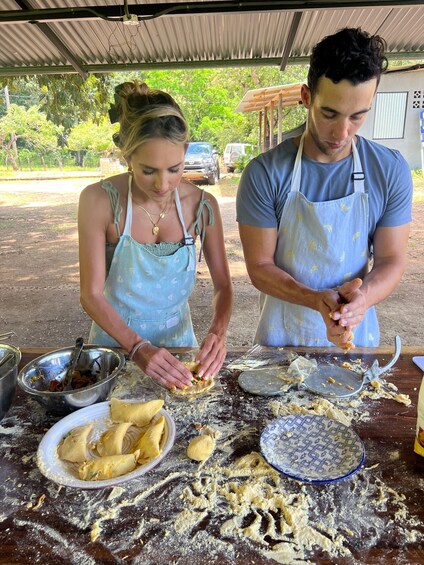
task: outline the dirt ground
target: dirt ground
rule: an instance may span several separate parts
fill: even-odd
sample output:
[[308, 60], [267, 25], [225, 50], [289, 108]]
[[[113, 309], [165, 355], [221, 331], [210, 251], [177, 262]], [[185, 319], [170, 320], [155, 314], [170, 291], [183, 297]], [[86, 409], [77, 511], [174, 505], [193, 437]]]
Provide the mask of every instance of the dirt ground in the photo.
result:
[[[79, 305], [79, 281], [76, 219], [79, 190], [96, 179], [84, 178], [73, 179], [57, 178], [48, 180], [26, 181], [0, 181], [0, 333], [13, 330], [17, 335], [10, 342], [21, 347], [27, 346], [66, 347], [72, 345], [80, 334], [87, 338], [91, 321]], [[424, 294], [423, 290], [424, 276], [423, 252], [424, 246], [424, 203], [414, 204], [412, 229], [410, 238], [408, 268], [399, 286], [390, 298], [378, 306], [381, 329], [381, 345], [392, 344], [395, 335], [401, 335], [403, 345], [423, 345]], [[226, 244], [235, 290], [235, 307], [228, 334], [228, 347], [244, 346], [252, 343], [258, 315], [258, 294], [247, 277], [235, 219], [235, 196], [219, 197], [226, 237]], [[198, 267], [198, 280], [190, 302], [195, 330], [199, 340], [206, 334], [209, 317], [212, 287], [204, 260]], [[219, 195], [219, 187], [212, 188], [215, 194]]]

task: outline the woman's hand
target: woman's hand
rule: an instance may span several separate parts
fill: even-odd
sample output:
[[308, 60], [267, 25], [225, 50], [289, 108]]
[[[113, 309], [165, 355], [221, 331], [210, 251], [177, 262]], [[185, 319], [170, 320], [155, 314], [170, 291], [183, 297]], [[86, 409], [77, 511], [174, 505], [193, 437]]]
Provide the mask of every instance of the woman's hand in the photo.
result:
[[192, 385], [192, 373], [175, 357], [165, 348], [159, 348], [149, 343], [147, 343], [136, 352], [133, 358], [134, 362], [150, 377], [160, 385], [170, 389], [175, 388], [185, 388]]
[[201, 344], [199, 353], [196, 357], [196, 361], [201, 365], [199, 372], [199, 376], [217, 376], [225, 360], [227, 351], [226, 346], [226, 335], [219, 335], [209, 332]]

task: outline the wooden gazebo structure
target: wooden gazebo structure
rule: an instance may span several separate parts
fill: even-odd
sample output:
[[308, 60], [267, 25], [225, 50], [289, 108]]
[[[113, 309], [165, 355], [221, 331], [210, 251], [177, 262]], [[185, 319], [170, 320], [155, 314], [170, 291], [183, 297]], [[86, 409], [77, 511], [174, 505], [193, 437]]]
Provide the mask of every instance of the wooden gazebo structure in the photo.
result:
[[302, 104], [300, 95], [302, 83], [296, 83], [292, 84], [275, 86], [252, 90], [248, 90], [238, 105], [235, 111], [240, 112], [258, 112], [258, 127], [259, 125], [258, 143], [263, 152], [273, 147], [275, 143], [274, 129], [277, 123], [277, 135], [276, 140], [278, 144], [282, 141], [283, 133], [283, 108], [293, 106], [297, 106]]

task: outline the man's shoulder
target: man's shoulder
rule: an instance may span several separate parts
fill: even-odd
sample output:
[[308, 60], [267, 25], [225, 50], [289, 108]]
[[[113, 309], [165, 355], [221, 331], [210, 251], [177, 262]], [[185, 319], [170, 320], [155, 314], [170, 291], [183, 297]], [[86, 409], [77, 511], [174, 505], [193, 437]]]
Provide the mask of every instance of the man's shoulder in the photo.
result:
[[290, 162], [295, 158], [297, 148], [292, 137], [288, 139], [283, 141], [272, 148], [265, 151], [250, 161], [250, 163], [261, 165], [267, 168], [277, 162], [281, 168], [286, 160]]
[[404, 161], [403, 157], [399, 151], [386, 146], [373, 140], [357, 135], [358, 143], [358, 149], [359, 153], [365, 155], [369, 158], [374, 158], [378, 160], [389, 161]]

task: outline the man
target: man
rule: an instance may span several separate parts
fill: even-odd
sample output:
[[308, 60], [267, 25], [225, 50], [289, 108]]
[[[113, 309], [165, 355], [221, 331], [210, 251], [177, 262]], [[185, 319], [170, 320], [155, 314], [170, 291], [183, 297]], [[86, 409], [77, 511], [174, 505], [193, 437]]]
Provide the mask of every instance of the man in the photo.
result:
[[404, 271], [412, 203], [412, 180], [408, 165], [399, 153], [356, 135], [370, 109], [381, 75], [387, 68], [384, 40], [358, 29], [347, 28], [322, 40], [312, 51], [307, 85], [302, 86], [301, 97], [308, 114], [306, 129], [302, 136], [287, 140], [251, 161], [243, 172], [237, 197], [237, 220], [248, 272], [253, 284], [261, 291], [261, 314], [255, 338], [256, 343], [273, 346], [293, 345], [318, 346], [336, 345], [347, 350], [356, 345], [376, 347], [379, 343], [379, 330], [374, 305], [385, 299], [396, 288]]

